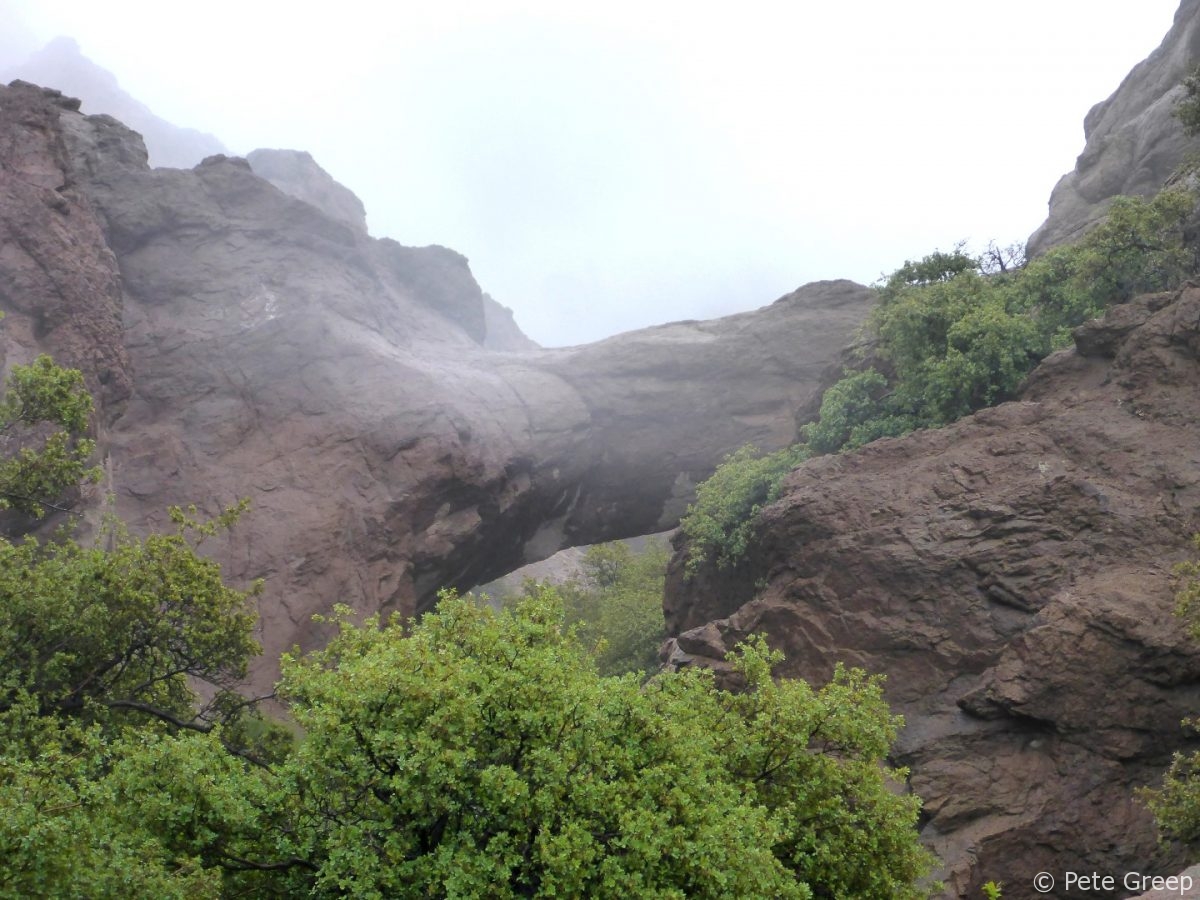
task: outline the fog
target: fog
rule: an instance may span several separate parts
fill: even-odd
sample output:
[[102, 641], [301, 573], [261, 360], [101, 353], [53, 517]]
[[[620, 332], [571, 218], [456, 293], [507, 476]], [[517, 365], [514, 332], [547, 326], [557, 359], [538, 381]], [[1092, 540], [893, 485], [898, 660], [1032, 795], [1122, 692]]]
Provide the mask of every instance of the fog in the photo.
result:
[[974, 246], [1022, 241], [1044, 220], [1049, 192], [1083, 147], [1082, 117], [1162, 40], [1178, 1], [1012, 0], [1004, 5], [925, 0], [907, 4], [870, 0], [849, 4], [763, 3], [709, 9], [693, 4], [490, 2], [288, 4], [271, 2], [182, 4], [81, 0], [0, 0], [0, 69], [61, 33], [76, 38], [86, 56], [114, 73], [125, 90], [173, 123], [210, 132], [237, 154], [262, 146], [303, 149], [365, 201], [372, 233], [412, 245], [443, 244], [467, 255], [482, 288], [513, 309], [524, 331], [545, 345], [569, 344], [679, 318], [702, 318], [760, 306], [808, 281], [845, 277], [868, 283], [910, 258], [966, 240]]

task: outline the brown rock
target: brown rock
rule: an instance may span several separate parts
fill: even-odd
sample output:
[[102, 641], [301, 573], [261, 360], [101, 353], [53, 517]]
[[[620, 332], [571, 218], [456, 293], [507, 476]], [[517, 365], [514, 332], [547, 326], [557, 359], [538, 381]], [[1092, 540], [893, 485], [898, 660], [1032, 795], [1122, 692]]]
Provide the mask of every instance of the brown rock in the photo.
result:
[[740, 573], [705, 572], [693, 585], [681, 580], [677, 559], [668, 588], [668, 630], [678, 635], [665, 652], [675, 664], [714, 664], [741, 637], [761, 630], [788, 655], [787, 674], [824, 681], [838, 660], [888, 675], [888, 698], [906, 720], [897, 760], [912, 767], [911, 787], [927, 802], [923, 835], [945, 861], [949, 896], [976, 897], [986, 879], [1027, 886], [1036, 872], [1169, 873], [1182, 862], [1178, 853], [1158, 846], [1153, 821], [1133, 792], [1159, 780], [1172, 751], [1187, 746], [1179, 720], [1200, 710], [1200, 654], [1173, 615], [1173, 564], [1191, 555], [1189, 537], [1200, 528], [1200, 458], [1194, 438], [1200, 425], [1200, 288], [1145, 297], [1078, 331], [1079, 349], [1052, 356], [1032, 375], [1020, 401], [983, 411], [950, 427], [877, 442], [856, 452], [811, 460], [789, 477], [783, 498], [765, 511], [751, 556]]
[[81, 368], [87, 373], [89, 386], [110, 417], [131, 392], [132, 372], [121, 334], [122, 301], [117, 261], [106, 242], [90, 200], [78, 183], [58, 123], [59, 113], [73, 111], [79, 105], [62, 95], [19, 84], [0, 92], [0, 221], [0, 306], [7, 314], [3, 327], [6, 337], [0, 359], [6, 365], [29, 362], [38, 352], [48, 351], [64, 364]]
[[[270, 689], [280, 651], [323, 640], [310, 617], [337, 602], [407, 615], [428, 607], [440, 586], [470, 587], [566, 547], [673, 527], [698, 482], [731, 450], [747, 440], [772, 449], [792, 440], [797, 410], [814, 402], [822, 377], [872, 303], [872, 291], [846, 281], [810, 285], [764, 309], [712, 322], [678, 322], [566, 350], [494, 353], [480, 345], [486, 331], [482, 295], [463, 257], [445, 248], [410, 248], [371, 237], [260, 179], [245, 161], [213, 155], [191, 170], [149, 169], [140, 139], [110, 117], [84, 117], [58, 96], [27, 86], [0, 90], [22, 113], [0, 117], [0, 144], [22, 148], [23, 172], [51, 173], [29, 196], [54, 200], [54, 185], [68, 182], [82, 198], [76, 214], [98, 243], [94, 259], [63, 240], [28, 270], [53, 282], [75, 266], [123, 303], [123, 327], [80, 339], [79, 364], [88, 369], [127, 354], [134, 377], [104, 443], [118, 511], [138, 528], [165, 527], [168, 505], [195, 502], [208, 512], [247, 496], [253, 507], [231, 540], [210, 544], [235, 581], [266, 577], [261, 607], [264, 654], [252, 676], [255, 690]], [[61, 315], [63, 335], [94, 318], [114, 324], [104, 292], [80, 290]], [[59, 214], [48, 206], [37, 218], [6, 223], [13, 242], [37, 242]], [[32, 144], [20, 123], [32, 115], [40, 123]], [[0, 206], [0, 221], [33, 206]], [[55, 299], [48, 299], [29, 306], [31, 319]], [[43, 346], [30, 324], [30, 350]]]

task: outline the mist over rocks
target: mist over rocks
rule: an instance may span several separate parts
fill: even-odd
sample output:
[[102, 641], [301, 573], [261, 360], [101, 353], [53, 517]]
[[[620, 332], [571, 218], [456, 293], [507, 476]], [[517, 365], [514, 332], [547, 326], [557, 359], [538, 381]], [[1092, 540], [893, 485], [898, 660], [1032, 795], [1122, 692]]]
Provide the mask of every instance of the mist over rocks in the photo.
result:
[[[672, 527], [698, 482], [730, 451], [748, 440], [770, 450], [794, 438], [797, 411], [815, 403], [822, 380], [874, 300], [871, 290], [845, 281], [812, 284], [757, 312], [709, 322], [677, 322], [574, 348], [496, 352], [486, 348], [485, 302], [464, 257], [443, 247], [411, 248], [367, 236], [359, 227], [277, 189], [243, 160], [215, 154], [189, 170], [149, 168], [140, 137], [109, 116], [84, 116], [58, 93], [22, 84], [0, 89], [0, 102], [23, 112], [0, 119], [0, 146], [21, 147], [20, 170], [4, 169], [5, 184], [42, 172], [48, 185], [0, 209], [0, 222], [25, 245], [47, 246], [35, 266], [9, 251], [0, 255], [0, 283], [19, 285], [21, 271], [75, 271], [104, 290], [4, 296], [6, 346], [22, 335], [27, 354], [57, 346], [41, 322], [52, 300], [67, 324], [99, 317], [111, 327], [88, 331], [63, 361], [82, 366], [94, 384], [104, 377], [126, 388], [100, 397], [103, 458], [118, 513], [139, 529], [165, 528], [168, 505], [195, 502], [208, 513], [245, 496], [253, 507], [230, 539], [208, 545], [236, 583], [263, 576], [261, 656], [251, 676], [254, 690], [270, 690], [281, 650], [322, 641], [310, 615], [343, 601], [360, 610], [411, 613], [427, 608], [441, 586], [471, 587], [566, 547]], [[64, 218], [93, 242], [43, 239]], [[53, 209], [62, 185], [69, 185], [69, 215]]]
[[114, 75], [85, 57], [76, 41], [69, 37], [58, 37], [24, 61], [0, 71], [0, 83], [20, 79], [55, 88], [72, 97], [79, 98], [85, 113], [111, 115], [142, 135], [152, 167], [189, 168], [208, 156], [227, 152], [219, 140], [212, 135], [189, 128], [180, 127], [164, 120], [121, 88]]
[[366, 212], [362, 201], [350, 190], [336, 181], [305, 151], [277, 149], [257, 149], [246, 155], [246, 159], [253, 171], [287, 194], [315, 206], [331, 218], [344, 222], [362, 234], [367, 234]]
[[1134, 67], [1110, 98], [1094, 105], [1084, 120], [1085, 145], [1073, 171], [1063, 176], [1050, 195], [1048, 220], [1028, 239], [1027, 254], [1032, 257], [1057, 245], [1076, 239], [1105, 214], [1110, 200], [1117, 195], [1149, 196], [1159, 191], [1187, 157], [1192, 144], [1171, 112], [1182, 95], [1181, 83], [1200, 60], [1200, 0], [1182, 0], [1173, 24], [1159, 47], [1146, 59]]

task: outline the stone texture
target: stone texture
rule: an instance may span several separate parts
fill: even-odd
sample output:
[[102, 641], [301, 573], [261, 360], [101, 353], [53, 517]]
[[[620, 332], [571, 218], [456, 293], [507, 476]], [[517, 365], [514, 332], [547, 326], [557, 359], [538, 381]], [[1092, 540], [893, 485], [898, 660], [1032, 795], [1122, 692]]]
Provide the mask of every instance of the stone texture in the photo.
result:
[[[709, 322], [674, 323], [571, 349], [497, 353], [480, 346], [486, 332], [482, 294], [462, 256], [444, 248], [409, 248], [368, 235], [260, 179], [246, 161], [213, 155], [191, 170], [150, 169], [139, 137], [109, 117], [84, 117], [59, 95], [20, 85], [0, 90], [0, 98], [22, 112], [0, 118], [0, 139], [25, 147], [13, 183], [43, 171], [51, 184], [0, 210], [14, 242], [49, 241], [39, 233], [58, 213], [29, 212], [35, 203], [56, 203], [55, 186], [69, 182], [81, 199], [70, 220], [96, 244], [90, 257], [69, 241], [51, 245], [37, 266], [0, 252], [0, 285], [11, 271], [46, 272], [50, 283], [75, 266], [104, 289], [76, 291], [62, 317], [69, 324], [121, 310], [121, 325], [80, 339], [79, 363], [128, 379], [124, 401], [104, 405], [108, 427], [103, 446], [118, 511], [138, 528], [164, 527], [170, 504], [194, 502], [208, 512], [246, 496], [254, 505], [232, 538], [207, 544], [236, 581], [265, 577], [261, 637], [265, 650], [251, 677], [256, 690], [270, 688], [279, 651], [324, 639], [310, 617], [337, 602], [408, 615], [427, 607], [440, 586], [470, 587], [569, 546], [657, 531], [673, 526], [698, 480], [743, 441], [776, 448], [794, 437], [796, 414], [816, 401], [820, 382], [871, 304], [873, 292], [847, 281], [812, 284], [760, 311]], [[6, 300], [5, 343], [17, 339], [17, 303], [28, 303], [30, 322], [55, 295]], [[29, 353], [45, 344], [29, 324]], [[26, 119], [40, 123], [31, 144]]]
[[270, 182], [286, 194], [313, 205], [331, 218], [343, 222], [362, 234], [367, 234], [366, 212], [361, 200], [350, 190], [336, 181], [305, 151], [270, 149], [257, 149], [248, 154], [246, 159], [254, 173]]
[[133, 373], [122, 340], [122, 299], [117, 259], [110, 250], [86, 192], [77, 183], [66, 145], [58, 128], [58, 114], [78, 109], [78, 101], [28, 86], [0, 90], [0, 262], [0, 306], [7, 315], [3, 325], [6, 339], [0, 349], [2, 364], [27, 363], [39, 352], [49, 352], [64, 363], [86, 371], [92, 392], [105, 407], [113, 411], [131, 395]]
[[1047, 221], [1028, 239], [1027, 252], [1031, 257], [1061, 243], [1073, 241], [1103, 216], [1112, 197], [1120, 195], [1150, 196], [1159, 191], [1184, 160], [1193, 144], [1171, 112], [1181, 95], [1180, 84], [1200, 60], [1200, 0], [1183, 0], [1172, 26], [1159, 48], [1129, 73], [1111, 97], [1093, 107], [1084, 121], [1085, 145], [1073, 171], [1063, 176], [1052, 193]]
[[515, 320], [512, 309], [501, 304], [488, 294], [483, 293], [485, 328], [484, 346], [491, 350], [504, 351], [518, 351], [538, 349], [540, 345], [525, 334]]
[[70, 97], [81, 98], [84, 112], [114, 116], [141, 134], [148, 150], [151, 166], [189, 168], [208, 156], [227, 152], [213, 135], [189, 128], [182, 128], [164, 120], [121, 88], [114, 75], [86, 58], [75, 41], [68, 37], [58, 37], [25, 61], [4, 71], [2, 81], [21, 79], [60, 90]]
[[1077, 331], [1076, 349], [1053, 355], [1031, 376], [1019, 400], [981, 412], [950, 427], [879, 442], [852, 453], [812, 460], [788, 477], [782, 499], [766, 510], [747, 564], [738, 572], [709, 571], [685, 583], [678, 554], [668, 582], [668, 658], [676, 665], [701, 663], [724, 671], [723, 654], [741, 637], [761, 630], [787, 654], [786, 674], [824, 681], [838, 660], [886, 674], [888, 699], [908, 721], [899, 741], [898, 762], [912, 767], [910, 787], [926, 800], [923, 835], [947, 865], [948, 896], [977, 898], [984, 880], [1027, 886], [1038, 871], [1178, 872], [1179, 853], [1158, 847], [1152, 818], [1133, 793], [1138, 786], [1156, 783], [1174, 750], [1188, 746], [1179, 720], [1200, 710], [1200, 653], [1173, 616], [1173, 565], [1191, 554], [1189, 536], [1200, 529], [1200, 288], [1144, 297]]

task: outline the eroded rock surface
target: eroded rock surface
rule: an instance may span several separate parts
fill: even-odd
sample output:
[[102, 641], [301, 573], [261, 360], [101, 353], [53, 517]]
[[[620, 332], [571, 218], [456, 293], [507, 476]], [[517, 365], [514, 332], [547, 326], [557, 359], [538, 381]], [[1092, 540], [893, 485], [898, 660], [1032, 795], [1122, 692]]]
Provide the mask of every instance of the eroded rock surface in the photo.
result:
[[688, 584], [676, 558], [667, 596], [673, 662], [724, 667], [723, 654], [742, 637], [761, 630], [788, 655], [787, 674], [824, 681], [838, 660], [887, 674], [887, 697], [908, 722], [899, 743], [899, 762], [912, 767], [911, 787], [926, 801], [924, 836], [947, 864], [950, 896], [977, 897], [987, 878], [1025, 887], [1038, 871], [1176, 872], [1183, 859], [1157, 846], [1155, 826], [1133, 791], [1158, 780], [1173, 750], [1186, 746], [1179, 720], [1200, 710], [1200, 654], [1173, 614], [1173, 565], [1191, 555], [1190, 536], [1200, 528], [1200, 288], [1142, 298], [1077, 331], [1076, 349], [1055, 354], [1032, 375], [1020, 398], [942, 429], [879, 442], [852, 453], [812, 460], [788, 477], [783, 498], [766, 510], [748, 562], [739, 573], [708, 572]]
[[357, 195], [334, 179], [305, 151], [278, 149], [257, 149], [246, 155], [246, 159], [253, 171], [287, 194], [311, 204], [333, 219], [343, 222], [362, 234], [367, 234], [367, 228], [365, 207]]
[[1073, 171], [1063, 176], [1052, 193], [1047, 221], [1030, 237], [1026, 252], [1031, 256], [1079, 237], [1105, 214], [1110, 200], [1117, 195], [1149, 196], [1159, 191], [1185, 159], [1195, 141], [1186, 137], [1171, 111], [1181, 96], [1181, 83], [1200, 60], [1200, 0], [1183, 0], [1172, 26], [1159, 48], [1131, 71], [1111, 97], [1093, 107], [1084, 120], [1085, 146]]
[[0, 161], [12, 201], [0, 206], [0, 284], [27, 288], [5, 290], [5, 341], [29, 348], [76, 347], [64, 356], [104, 385], [104, 450], [118, 511], [138, 528], [163, 527], [168, 505], [195, 502], [208, 512], [246, 496], [254, 506], [231, 540], [210, 545], [237, 581], [263, 576], [267, 585], [261, 604], [264, 655], [253, 675], [256, 689], [270, 688], [280, 650], [321, 641], [310, 615], [343, 601], [360, 610], [411, 613], [428, 606], [440, 586], [470, 587], [566, 547], [673, 527], [694, 486], [731, 450], [748, 440], [770, 449], [792, 440], [797, 411], [814, 404], [820, 381], [872, 303], [872, 291], [847, 281], [812, 284], [764, 309], [716, 321], [673, 323], [571, 349], [498, 353], [487, 350], [483, 296], [462, 256], [441, 247], [413, 248], [370, 238], [360, 229], [280, 191], [239, 159], [213, 156], [191, 170], [150, 169], [139, 137], [109, 117], [84, 117], [59, 95], [19, 84], [0, 90]]
[[61, 90], [68, 96], [82, 99], [83, 112], [114, 116], [142, 135], [149, 152], [150, 165], [186, 169], [208, 156], [227, 152], [216, 137], [194, 129], [180, 127], [164, 120], [121, 88], [115, 76], [85, 57], [76, 41], [68, 37], [58, 37], [29, 58], [0, 72], [3, 82], [20, 79]]

